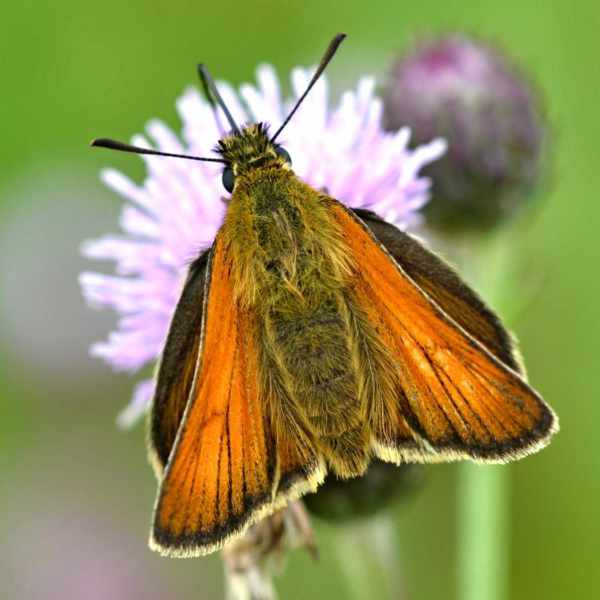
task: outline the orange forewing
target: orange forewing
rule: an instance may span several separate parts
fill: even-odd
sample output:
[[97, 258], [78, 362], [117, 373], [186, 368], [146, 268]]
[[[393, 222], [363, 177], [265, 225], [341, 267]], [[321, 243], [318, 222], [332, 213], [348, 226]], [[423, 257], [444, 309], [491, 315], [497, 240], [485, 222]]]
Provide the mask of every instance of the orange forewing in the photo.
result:
[[274, 476], [273, 445], [270, 432], [270, 424], [261, 401], [257, 383], [258, 361], [251, 315], [245, 313], [235, 304], [231, 278], [231, 264], [220, 235], [212, 251], [212, 260], [209, 269], [209, 289], [205, 309], [201, 355], [194, 383], [158, 496], [151, 544], [165, 554], [182, 556], [207, 553], [219, 546], [231, 535], [241, 530], [261, 508], [271, 502]]
[[[525, 454], [542, 445], [556, 426], [555, 416], [535, 391], [531, 389], [519, 374], [504, 364], [449, 316], [421, 289], [380, 245], [366, 226], [339, 203], [333, 201], [332, 209], [349, 249], [359, 267], [353, 279], [352, 292], [396, 362], [400, 387], [397, 394], [404, 418], [399, 420], [397, 437], [388, 434], [384, 437], [375, 432], [374, 449], [383, 459], [400, 461], [404, 459], [430, 461], [469, 457], [486, 461], [499, 462]], [[406, 448], [405, 422], [414, 428], [417, 435], [413, 450]], [[382, 412], [393, 414], [391, 409]]]

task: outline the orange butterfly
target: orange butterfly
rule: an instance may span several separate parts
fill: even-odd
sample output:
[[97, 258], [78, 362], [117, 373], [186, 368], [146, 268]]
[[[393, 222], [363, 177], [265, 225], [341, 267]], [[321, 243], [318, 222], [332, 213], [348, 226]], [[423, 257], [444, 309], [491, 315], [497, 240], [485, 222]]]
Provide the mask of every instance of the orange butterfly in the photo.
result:
[[[395, 464], [470, 459], [481, 462], [506, 462], [540, 449], [558, 427], [554, 413], [528, 384], [511, 336], [495, 315], [450, 267], [414, 239], [366, 210], [353, 210], [302, 182], [291, 170], [289, 154], [275, 141], [333, 56], [344, 35], [333, 39], [308, 87], [277, 132], [271, 137], [262, 123], [238, 128], [204, 67], [199, 68], [206, 91], [220, 104], [234, 131], [219, 142], [220, 159], [202, 159], [224, 162], [223, 183], [232, 194], [225, 219], [212, 247], [193, 262], [173, 318], [159, 368], [150, 421], [150, 455], [160, 482], [150, 546], [168, 556], [192, 556], [210, 553], [260, 519], [319, 486], [328, 471], [346, 479], [363, 474], [373, 456]], [[95, 140], [94, 145], [133, 152], [162, 154], [108, 140]]]

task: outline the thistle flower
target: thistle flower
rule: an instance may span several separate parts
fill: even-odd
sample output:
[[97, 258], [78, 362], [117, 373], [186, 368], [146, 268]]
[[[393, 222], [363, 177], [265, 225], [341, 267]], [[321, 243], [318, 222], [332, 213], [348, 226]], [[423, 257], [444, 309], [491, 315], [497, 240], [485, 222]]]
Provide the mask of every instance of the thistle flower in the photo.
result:
[[[144, 156], [148, 171], [144, 182], [139, 186], [114, 169], [102, 172], [103, 181], [128, 200], [120, 218], [122, 233], [83, 243], [83, 252], [86, 257], [116, 261], [116, 275], [86, 272], [79, 279], [86, 299], [95, 306], [113, 308], [120, 316], [117, 329], [107, 339], [92, 346], [91, 353], [109, 363], [115, 369], [133, 372], [158, 359], [188, 264], [202, 250], [210, 246], [223, 220], [228, 196], [221, 185], [221, 168], [211, 163], [192, 164], [182, 160]], [[407, 127], [393, 133], [383, 131], [381, 124], [382, 104], [374, 95], [374, 80], [362, 78], [355, 91], [346, 91], [335, 109], [328, 110], [328, 86], [323, 76], [285, 130], [285, 139], [280, 139], [293, 158], [295, 172], [308, 183], [327, 192], [349, 206], [371, 209], [387, 220], [403, 227], [414, 225], [420, 218], [419, 211], [428, 200], [430, 180], [419, 175], [420, 169], [443, 154], [446, 143], [437, 139], [412, 150], [408, 148], [410, 133]], [[278, 80], [272, 67], [262, 65], [257, 72], [258, 86], [242, 85], [238, 94], [227, 84], [219, 84], [220, 92], [237, 122], [262, 121], [278, 126], [293, 102], [306, 88], [311, 72], [297, 67], [292, 73], [293, 100], [282, 101]], [[215, 115], [196, 89], [187, 89], [176, 105], [183, 123], [182, 140], [160, 121], [150, 121], [147, 131], [154, 145], [161, 151], [208, 155], [223, 132], [219, 123], [224, 123], [223, 115]], [[131, 403], [119, 416], [120, 425], [129, 426], [145, 411], [153, 392], [153, 381], [144, 380], [137, 384]], [[150, 145], [144, 136], [135, 136], [132, 142], [139, 146]]]
[[495, 48], [460, 34], [452, 34], [423, 42], [399, 58], [392, 67], [384, 96], [384, 122], [387, 129], [393, 131], [402, 126], [411, 126], [413, 133], [413, 143], [417, 144], [434, 136], [443, 136], [448, 143], [448, 151], [444, 158], [424, 171], [435, 181], [434, 196], [426, 211], [427, 223], [447, 228], [487, 228], [509, 216], [519, 207], [539, 176], [541, 152], [544, 132], [540, 108], [528, 82], [508, 59]]

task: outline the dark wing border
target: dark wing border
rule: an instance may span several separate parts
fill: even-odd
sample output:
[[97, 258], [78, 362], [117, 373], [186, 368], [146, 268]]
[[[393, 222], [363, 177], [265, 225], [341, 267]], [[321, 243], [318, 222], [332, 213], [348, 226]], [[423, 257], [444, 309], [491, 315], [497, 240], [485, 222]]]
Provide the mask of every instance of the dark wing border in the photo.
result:
[[200, 344], [206, 282], [209, 256], [211, 252], [210, 248], [201, 253], [191, 264], [170, 324], [169, 330], [156, 372], [156, 386], [150, 409], [148, 446], [152, 464], [158, 476], [162, 475], [170, 454], [192, 385]]

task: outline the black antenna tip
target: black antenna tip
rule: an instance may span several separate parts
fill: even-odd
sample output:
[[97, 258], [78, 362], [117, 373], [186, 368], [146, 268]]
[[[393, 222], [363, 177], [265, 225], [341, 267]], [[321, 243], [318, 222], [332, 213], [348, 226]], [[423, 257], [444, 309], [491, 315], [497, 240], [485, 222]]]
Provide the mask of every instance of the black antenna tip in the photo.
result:
[[90, 143], [90, 147], [101, 147], [111, 149], [116, 149], [121, 150], [125, 145], [121, 143], [114, 140], [109, 139], [105, 138], [94, 138]]
[[326, 63], [331, 59], [341, 44], [348, 35], [344, 33], [339, 33], [332, 39], [323, 59]]
[[210, 104], [214, 107], [218, 104], [223, 111], [228, 122], [231, 127], [236, 134], [240, 134], [240, 129], [231, 114], [221, 96], [213, 79], [208, 70], [203, 63], [199, 63], [197, 66], [198, 73], [204, 90], [205, 95]]

